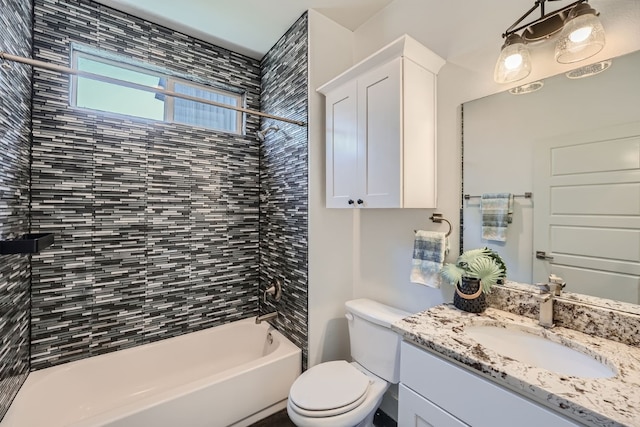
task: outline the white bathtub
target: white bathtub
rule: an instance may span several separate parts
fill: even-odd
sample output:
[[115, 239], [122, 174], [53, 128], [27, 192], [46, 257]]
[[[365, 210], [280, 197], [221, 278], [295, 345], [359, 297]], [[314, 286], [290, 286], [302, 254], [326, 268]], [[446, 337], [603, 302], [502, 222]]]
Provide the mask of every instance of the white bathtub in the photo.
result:
[[90, 427], [98, 426], [121, 427], [187, 427], [246, 426], [285, 407], [290, 386], [301, 371], [301, 350], [265, 322], [259, 325], [251, 318], [157, 342], [61, 365], [30, 373], [2, 422], [1, 427]]

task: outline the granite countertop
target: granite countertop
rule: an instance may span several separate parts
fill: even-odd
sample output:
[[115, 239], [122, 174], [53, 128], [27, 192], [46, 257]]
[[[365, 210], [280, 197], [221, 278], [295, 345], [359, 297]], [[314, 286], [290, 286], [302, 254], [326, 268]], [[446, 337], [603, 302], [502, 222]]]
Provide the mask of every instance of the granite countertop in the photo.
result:
[[[405, 340], [462, 365], [470, 370], [542, 404], [558, 412], [588, 425], [601, 426], [640, 426], [640, 347], [635, 347], [561, 327], [546, 329], [539, 326], [535, 320], [489, 307], [483, 314], [465, 313], [448, 304], [443, 304], [393, 323], [392, 328], [401, 334]], [[481, 345], [465, 334], [464, 327], [472, 325], [503, 325], [507, 323], [520, 325], [519, 327], [592, 356], [614, 370], [618, 374], [611, 378], [582, 378], [560, 374], [532, 366], [502, 355]]]

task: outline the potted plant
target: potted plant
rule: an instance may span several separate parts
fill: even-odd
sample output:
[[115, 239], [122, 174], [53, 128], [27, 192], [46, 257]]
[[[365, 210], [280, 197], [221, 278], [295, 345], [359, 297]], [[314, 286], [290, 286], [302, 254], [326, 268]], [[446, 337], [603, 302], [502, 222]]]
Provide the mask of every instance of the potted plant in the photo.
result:
[[456, 307], [462, 310], [477, 313], [484, 311], [487, 306], [485, 294], [490, 292], [492, 286], [506, 279], [506, 265], [498, 253], [486, 247], [466, 251], [460, 255], [455, 263], [447, 263], [441, 269], [440, 274], [444, 281], [456, 287], [456, 291], [453, 302]]

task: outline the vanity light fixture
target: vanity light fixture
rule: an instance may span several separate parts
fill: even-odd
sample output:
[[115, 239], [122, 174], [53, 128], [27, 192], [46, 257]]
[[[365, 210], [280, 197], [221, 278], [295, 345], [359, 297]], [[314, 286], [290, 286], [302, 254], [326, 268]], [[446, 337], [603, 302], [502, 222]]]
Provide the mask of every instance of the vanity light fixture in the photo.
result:
[[[494, 80], [499, 83], [510, 83], [526, 78], [531, 72], [531, 63], [529, 49], [527, 45], [548, 40], [560, 33], [556, 43], [555, 58], [560, 63], [570, 63], [580, 61], [590, 57], [601, 51], [605, 43], [604, 30], [598, 18], [598, 13], [584, 0], [579, 0], [552, 12], [545, 13], [545, 2], [554, 0], [536, 0], [533, 6], [501, 35], [505, 40], [494, 71]], [[525, 24], [520, 24], [538, 9], [540, 10], [540, 18]]]

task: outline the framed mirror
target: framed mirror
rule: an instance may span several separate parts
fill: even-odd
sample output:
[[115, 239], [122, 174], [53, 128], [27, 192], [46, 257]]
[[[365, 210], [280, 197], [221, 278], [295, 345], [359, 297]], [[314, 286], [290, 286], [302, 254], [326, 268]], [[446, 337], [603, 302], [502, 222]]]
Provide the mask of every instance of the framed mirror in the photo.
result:
[[[601, 73], [592, 73], [597, 67], [573, 72], [586, 75], [581, 78], [568, 78], [564, 73], [544, 80], [540, 89], [530, 93], [515, 95], [507, 91], [463, 104], [463, 193], [470, 196], [462, 202], [463, 249], [487, 246], [499, 252], [507, 263], [509, 280], [525, 283], [545, 282], [551, 272], [565, 278], [568, 291], [637, 304], [640, 298], [640, 50], [611, 60], [610, 66]], [[505, 242], [483, 239], [481, 197], [484, 193], [510, 193], [514, 195], [512, 221], [507, 227]], [[532, 198], [518, 197], [528, 192], [532, 192]]]

